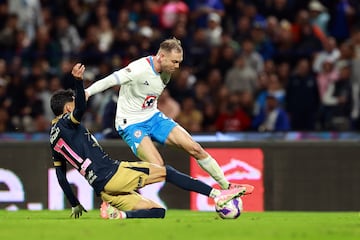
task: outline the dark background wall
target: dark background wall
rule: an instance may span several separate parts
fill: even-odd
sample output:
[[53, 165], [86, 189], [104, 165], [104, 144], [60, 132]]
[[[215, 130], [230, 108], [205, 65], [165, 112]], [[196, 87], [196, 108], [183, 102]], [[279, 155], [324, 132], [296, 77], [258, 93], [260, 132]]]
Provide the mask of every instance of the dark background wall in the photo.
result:
[[[265, 160], [264, 161], [265, 210], [298, 210], [321, 211], [360, 211], [360, 144], [356, 142], [319, 142], [315, 141], [299, 142], [269, 142], [263, 141], [261, 142], [242, 142], [202, 143], [203, 147], [250, 148], [255, 147], [263, 150]], [[51, 165], [50, 150], [47, 142], [7, 142], [0, 144], [0, 168], [10, 170], [16, 174], [23, 182], [25, 193], [25, 202], [15, 203], [19, 208], [26, 208], [26, 204], [30, 202], [42, 202], [47, 208], [47, 172]], [[165, 185], [160, 194], [169, 208], [189, 209], [189, 193], [169, 185]], [[184, 172], [189, 173], [189, 156], [180, 150], [159, 146], [160, 151], [167, 163]], [[137, 160], [123, 142], [115, 141], [100, 141], [104, 148], [112, 157], [121, 160]], [[6, 208], [12, 202], [0, 202], [0, 208]], [[6, 185], [0, 181], [0, 190], [6, 190]], [[95, 197], [95, 207], [99, 203], [99, 199]]]

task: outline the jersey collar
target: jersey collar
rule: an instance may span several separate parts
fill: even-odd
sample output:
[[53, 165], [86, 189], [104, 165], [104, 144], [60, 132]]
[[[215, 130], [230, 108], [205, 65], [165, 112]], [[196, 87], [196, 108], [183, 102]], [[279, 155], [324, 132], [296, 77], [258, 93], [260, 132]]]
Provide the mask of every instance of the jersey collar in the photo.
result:
[[156, 75], [160, 75], [159, 74], [155, 69], [153, 60], [153, 56], [150, 56], [146, 58], [146, 59], [150, 65], [153, 71]]

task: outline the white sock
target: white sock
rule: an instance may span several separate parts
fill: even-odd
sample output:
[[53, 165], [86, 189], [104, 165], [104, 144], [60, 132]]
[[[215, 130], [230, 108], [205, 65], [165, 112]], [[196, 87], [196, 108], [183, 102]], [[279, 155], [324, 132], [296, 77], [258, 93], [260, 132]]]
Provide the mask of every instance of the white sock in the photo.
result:
[[225, 178], [224, 174], [222, 170], [214, 158], [212, 158], [209, 154], [208, 157], [204, 159], [200, 160], [197, 160], [197, 162], [201, 168], [207, 172], [214, 180], [218, 182], [222, 189], [226, 189], [229, 187], [229, 183]]
[[218, 197], [221, 193], [220, 190], [216, 189], [212, 189], [209, 195], [210, 198], [214, 198]]

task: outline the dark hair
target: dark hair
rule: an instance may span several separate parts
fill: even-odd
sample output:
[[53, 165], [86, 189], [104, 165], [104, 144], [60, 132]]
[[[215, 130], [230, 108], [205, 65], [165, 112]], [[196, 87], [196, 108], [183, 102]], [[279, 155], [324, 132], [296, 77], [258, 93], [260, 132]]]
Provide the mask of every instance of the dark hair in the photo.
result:
[[50, 103], [51, 108], [55, 116], [59, 116], [59, 115], [63, 114], [63, 110], [66, 103], [71, 102], [72, 102], [74, 98], [74, 94], [73, 90], [69, 89], [67, 90], [59, 90], [54, 93], [51, 98]]

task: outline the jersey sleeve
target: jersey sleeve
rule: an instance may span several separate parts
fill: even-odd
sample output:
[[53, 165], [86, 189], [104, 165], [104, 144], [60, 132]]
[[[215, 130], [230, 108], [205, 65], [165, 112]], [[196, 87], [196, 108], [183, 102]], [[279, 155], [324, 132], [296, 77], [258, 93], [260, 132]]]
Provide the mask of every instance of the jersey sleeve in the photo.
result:
[[71, 119], [73, 123], [75, 123], [79, 124], [86, 110], [86, 103], [85, 94], [83, 86], [83, 81], [75, 80], [75, 108], [71, 115]]
[[114, 72], [106, 77], [97, 81], [85, 90], [89, 95], [90, 96], [91, 96], [97, 93], [102, 92], [105, 90], [110, 88], [116, 85], [120, 85], [121, 84], [119, 80], [116, 76]]
[[126, 67], [114, 72], [113, 74], [117, 79], [117, 80], [120, 84], [121, 85], [128, 84], [128, 83], [137, 79], [139, 79], [138, 76], [142, 72], [144, 67], [143, 59], [139, 59], [131, 63]]
[[58, 157], [54, 149], [52, 154], [53, 156], [53, 161], [56, 172], [56, 174], [59, 184], [72, 207], [74, 207], [81, 203], [79, 201], [73, 192], [71, 187], [67, 179], [66, 174], [66, 162], [59, 155]]

